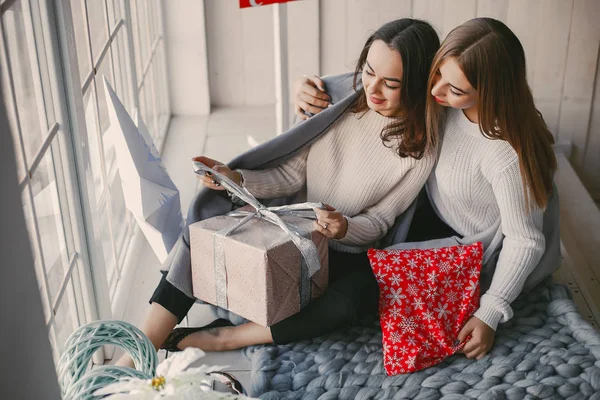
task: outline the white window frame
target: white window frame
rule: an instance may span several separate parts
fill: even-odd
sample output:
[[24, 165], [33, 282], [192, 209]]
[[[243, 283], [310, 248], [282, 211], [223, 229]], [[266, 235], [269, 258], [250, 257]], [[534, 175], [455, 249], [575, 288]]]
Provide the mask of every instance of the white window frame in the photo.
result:
[[[57, 344], [56, 313], [67, 294], [69, 301], [69, 315], [74, 327], [98, 319], [112, 319], [117, 288], [128, 290], [126, 282], [119, 282], [125, 268], [132, 269], [136, 263], [128, 261], [133, 237], [140, 237], [140, 230], [136, 227], [134, 218], [127, 212], [127, 223], [122, 251], [116, 252], [110, 196], [110, 187], [116, 176], [116, 168], [106, 171], [104, 145], [99, 122], [93, 136], [97, 139], [103, 182], [102, 196], [106, 196], [106, 202], [115, 266], [112, 276], [108, 276], [103, 251], [98, 249], [99, 237], [94, 208], [97, 203], [89, 154], [88, 129], [85, 112], [84, 95], [93, 85], [96, 92], [103, 89], [94, 78], [97, 68], [105, 58], [118, 34], [125, 35], [123, 53], [129, 63], [125, 85], [134, 110], [141, 110], [139, 95], [144, 85], [149, 85], [151, 105], [156, 123], [151, 121], [158, 137], [157, 149], [162, 149], [170, 118], [170, 104], [167, 93], [162, 94], [165, 98], [163, 104], [158, 101], [156, 89], [168, 90], [162, 17], [162, 2], [145, 3], [146, 26], [141, 27], [131, 19], [139, 10], [132, 10], [131, 0], [113, 0], [121, 10], [110, 32], [108, 0], [91, 0], [103, 1], [107, 39], [100, 54], [91, 63], [91, 70], [82, 85], [75, 44], [75, 33], [69, 0], [0, 0], [0, 16], [16, 2], [20, 2], [23, 12], [32, 75], [41, 126], [46, 126], [46, 95], [50, 94], [55, 120], [49, 128], [38, 151], [31, 159], [27, 159], [15, 96], [15, 90], [5, 29], [0, 17], [1, 46], [0, 63], [5, 68], [9, 84], [5, 91], [8, 95], [5, 105], [17, 123], [16, 141], [18, 142], [25, 176], [20, 177], [19, 188], [29, 202], [32, 216], [32, 249], [41, 265], [42, 276], [41, 293], [48, 317], [46, 322], [51, 340]], [[61, 223], [64, 230], [68, 261], [55, 298], [51, 298], [32, 188], [29, 183], [36, 170], [49, 153], [53, 156], [49, 171], [54, 177], [59, 200]], [[151, 37], [150, 23], [158, 23], [153, 29], [157, 34], [143, 71], [136, 70], [134, 38], [134, 25]], [[92, 47], [85, 0], [81, 0], [87, 30], [90, 58]], [[45, 65], [41, 65], [37, 55], [40, 47], [44, 45]], [[99, 101], [97, 93], [93, 99], [95, 117], [98, 122]], [[95, 363], [103, 363], [105, 354], [98, 352], [93, 359]], [[111, 57], [110, 69], [116, 80], [115, 58]], [[48, 68], [46, 82], [41, 78], [41, 68]], [[149, 6], [154, 7], [155, 19], [149, 19]], [[153, 81], [146, 80], [151, 70], [156, 72]], [[157, 57], [159, 45], [163, 47], [161, 57]], [[60, 356], [55, 346], [53, 355]], [[138, 75], [140, 71], [142, 78], [138, 85]]]

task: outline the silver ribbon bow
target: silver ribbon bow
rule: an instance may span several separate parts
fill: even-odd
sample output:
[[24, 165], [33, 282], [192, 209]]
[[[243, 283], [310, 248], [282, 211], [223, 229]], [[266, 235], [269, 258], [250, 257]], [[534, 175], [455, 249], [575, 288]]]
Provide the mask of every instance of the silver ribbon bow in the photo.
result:
[[310, 202], [274, 207], [266, 207], [261, 203], [245, 188], [241, 187], [224, 175], [199, 162], [194, 161], [194, 169], [197, 174], [209, 173], [228, 191], [253, 207], [256, 211], [232, 211], [226, 215], [234, 217], [244, 217], [237, 224], [217, 232], [213, 236], [213, 247], [217, 302], [217, 306], [227, 308], [227, 284], [225, 256], [224, 257], [225, 238], [233, 232], [254, 218], [260, 218], [280, 227], [288, 236], [301, 253], [302, 257], [300, 290], [301, 308], [305, 307], [310, 301], [311, 277], [321, 268], [318, 251], [310, 236], [310, 232], [306, 231], [283, 220], [280, 216], [295, 216], [310, 219], [317, 219], [313, 208], [325, 208], [324, 204]]

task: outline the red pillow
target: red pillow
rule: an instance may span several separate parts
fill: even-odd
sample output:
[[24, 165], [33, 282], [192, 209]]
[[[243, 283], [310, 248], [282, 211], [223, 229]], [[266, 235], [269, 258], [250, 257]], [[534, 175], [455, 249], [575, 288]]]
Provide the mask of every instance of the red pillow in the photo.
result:
[[471, 245], [446, 247], [435, 249], [385, 250], [369, 249], [368, 256], [380, 289], [379, 310], [383, 341], [384, 366], [388, 375], [402, 374], [417, 371], [439, 363], [463, 347], [465, 342], [455, 345], [460, 330], [479, 306], [479, 281], [482, 262], [482, 244], [478, 242]]

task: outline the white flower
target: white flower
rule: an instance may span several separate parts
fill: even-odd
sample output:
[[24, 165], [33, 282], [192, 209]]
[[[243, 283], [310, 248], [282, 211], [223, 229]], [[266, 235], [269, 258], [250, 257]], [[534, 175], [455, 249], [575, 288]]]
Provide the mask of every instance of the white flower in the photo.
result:
[[164, 400], [168, 399], [191, 400], [244, 398], [242, 396], [210, 391], [213, 379], [208, 373], [222, 370], [227, 367], [219, 366], [208, 366], [204, 365], [194, 368], [188, 368], [206, 354], [202, 350], [195, 348], [188, 348], [163, 361], [157, 368], [156, 372], [157, 376], [150, 380], [134, 378], [124, 378], [120, 381], [106, 386], [94, 392], [94, 396], [108, 396], [104, 399], [115, 400]]

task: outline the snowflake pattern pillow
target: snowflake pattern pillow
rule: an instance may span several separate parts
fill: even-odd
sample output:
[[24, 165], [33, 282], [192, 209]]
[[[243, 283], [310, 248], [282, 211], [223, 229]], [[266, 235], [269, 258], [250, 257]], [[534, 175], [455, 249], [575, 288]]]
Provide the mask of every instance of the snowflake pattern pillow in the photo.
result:
[[439, 363], [462, 348], [464, 343], [455, 344], [461, 329], [479, 306], [479, 281], [482, 262], [482, 245], [478, 242], [471, 245], [446, 247], [434, 249], [388, 250], [369, 250], [368, 254], [370, 262], [380, 288], [379, 311], [383, 342], [384, 365], [388, 376], [417, 371]]

